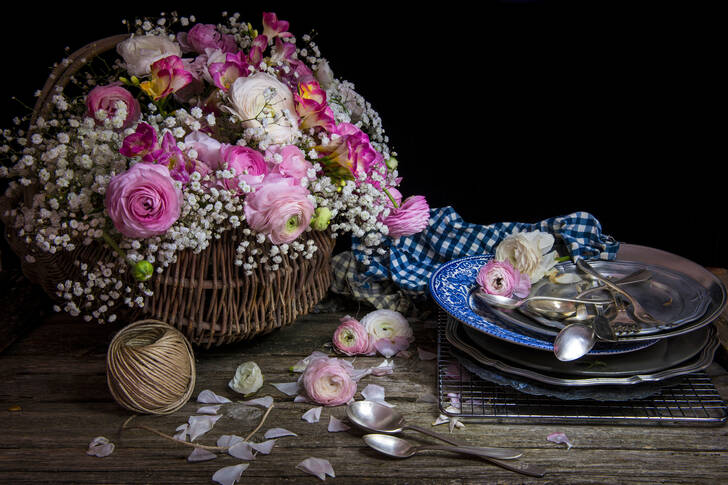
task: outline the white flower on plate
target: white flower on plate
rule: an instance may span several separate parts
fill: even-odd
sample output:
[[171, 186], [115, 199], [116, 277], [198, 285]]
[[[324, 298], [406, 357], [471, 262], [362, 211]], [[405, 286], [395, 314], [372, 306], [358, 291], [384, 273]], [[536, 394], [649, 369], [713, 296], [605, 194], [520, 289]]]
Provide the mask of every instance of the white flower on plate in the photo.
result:
[[556, 251], [550, 251], [554, 243], [554, 238], [551, 234], [539, 231], [530, 232], [515, 232], [503, 239], [496, 248], [495, 259], [499, 261], [508, 261], [520, 272], [529, 276], [532, 284], [540, 280], [549, 270], [555, 266], [557, 255]]

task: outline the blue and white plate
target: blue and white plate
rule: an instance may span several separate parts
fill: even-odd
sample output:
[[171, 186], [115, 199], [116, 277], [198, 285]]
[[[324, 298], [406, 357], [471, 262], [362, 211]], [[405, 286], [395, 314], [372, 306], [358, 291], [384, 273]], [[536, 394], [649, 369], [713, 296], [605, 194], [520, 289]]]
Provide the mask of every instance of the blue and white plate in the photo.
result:
[[[430, 293], [440, 307], [448, 314], [462, 323], [493, 337], [506, 341], [540, 350], [553, 351], [553, 338], [538, 332], [530, 332], [526, 329], [518, 327], [497, 317], [494, 313], [480, 310], [477, 314], [473, 308], [471, 292], [476, 288], [476, 276], [482, 266], [492, 259], [492, 255], [482, 255], [453, 260], [440, 266], [431, 277], [429, 284]], [[616, 344], [612, 343], [600, 342], [589, 353], [590, 355], [623, 353], [645, 348], [655, 343], [656, 339]]]

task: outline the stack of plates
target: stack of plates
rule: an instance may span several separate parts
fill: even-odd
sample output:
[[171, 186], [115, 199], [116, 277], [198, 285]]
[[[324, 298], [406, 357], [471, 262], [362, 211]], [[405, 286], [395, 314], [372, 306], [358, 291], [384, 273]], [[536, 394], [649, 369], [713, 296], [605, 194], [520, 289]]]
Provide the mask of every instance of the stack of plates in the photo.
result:
[[[709, 324], [719, 316], [726, 306], [726, 288], [718, 278], [701, 266], [679, 256], [649, 247], [622, 244], [615, 261], [600, 261], [591, 263], [596, 270], [608, 277], [618, 279], [644, 268], [650, 272], [650, 279], [624, 287], [654, 316], [665, 324], [658, 326], [642, 325], [636, 333], [620, 336], [617, 342], [599, 342], [586, 356], [571, 362], [561, 362], [553, 354], [553, 340], [564, 323], [520, 310], [504, 310], [486, 305], [473, 298], [478, 270], [489, 260], [490, 256], [478, 256], [454, 260], [441, 266], [430, 279], [430, 292], [437, 303], [450, 317], [446, 334], [448, 340], [471, 370], [482, 376], [494, 374], [511, 381], [533, 383], [554, 389], [580, 389], [581, 393], [613, 386], [645, 387], [657, 383], [669, 383], [671, 379], [705, 369], [712, 361], [719, 344], [714, 327]], [[548, 295], [557, 291], [561, 294], [571, 286], [546, 280], [532, 287], [532, 294]], [[557, 266], [561, 273], [581, 274], [572, 262]], [[606, 291], [601, 297], [609, 298]]]

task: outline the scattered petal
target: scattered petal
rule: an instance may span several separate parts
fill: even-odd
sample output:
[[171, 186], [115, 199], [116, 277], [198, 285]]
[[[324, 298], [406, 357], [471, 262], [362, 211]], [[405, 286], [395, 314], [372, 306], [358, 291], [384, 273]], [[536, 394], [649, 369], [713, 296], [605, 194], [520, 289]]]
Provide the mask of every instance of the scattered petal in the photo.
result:
[[328, 432], [340, 432], [349, 430], [351, 428], [341, 420], [337, 418], [332, 415], [329, 422], [328, 427]]
[[179, 432], [172, 437], [175, 439], [181, 441], [186, 441], [187, 436], [189, 427], [190, 426], [186, 423], [177, 427], [175, 430]]
[[321, 406], [312, 408], [307, 411], [302, 415], [302, 419], [310, 423], [314, 423], [319, 421], [322, 410]]
[[376, 402], [384, 405], [390, 407], [394, 407], [394, 405], [388, 403], [384, 400], [385, 394], [383, 387], [375, 384], [369, 384], [361, 391], [361, 395], [367, 400]]
[[287, 395], [292, 396], [297, 394], [299, 390], [299, 386], [298, 382], [290, 382], [288, 383], [271, 383], [275, 388]]
[[271, 439], [283, 437], [288, 436], [298, 436], [297, 434], [283, 428], [273, 428], [265, 432], [264, 439]]
[[553, 283], [562, 284], [575, 284], [583, 280], [575, 273], [551, 273], [549, 276], [549, 280]]
[[217, 413], [222, 406], [223, 405], [208, 405], [210, 406], [205, 406], [198, 408], [197, 413], [198, 414], [209, 414], [213, 415], [217, 414]]
[[419, 359], [424, 361], [429, 360], [433, 360], [437, 358], [437, 354], [425, 350], [419, 347], [417, 349], [418, 351]]
[[204, 390], [198, 395], [197, 402], [207, 404], [223, 404], [233, 402], [229, 399], [216, 394], [210, 390]]
[[436, 420], [432, 423], [432, 426], [435, 426], [440, 425], [445, 423], [449, 423], [450, 419], [449, 417], [443, 414], [440, 414]]
[[310, 361], [315, 358], [325, 358], [329, 355], [320, 351], [314, 351], [313, 353], [298, 362], [293, 366], [289, 369], [293, 372], [297, 372], [299, 373], [304, 371]]
[[449, 432], [452, 433], [455, 427], [460, 428], [464, 427], [464, 423], [460, 422], [459, 418], [453, 418], [450, 418], [449, 428]]
[[332, 479], [335, 475], [333, 468], [328, 460], [314, 457], [310, 457], [300, 463], [296, 467], [297, 469], [316, 476], [323, 481], [328, 474]]
[[243, 442], [243, 438], [236, 435], [223, 435], [218, 438], [217, 442], [217, 446], [220, 447], [229, 448], [235, 445], [235, 444]]
[[382, 338], [375, 341], [374, 345], [375, 349], [385, 357], [389, 358], [395, 355], [402, 350], [406, 350], [409, 345], [409, 340], [404, 337], [395, 337], [394, 339]]
[[204, 449], [200, 448], [195, 448], [190, 454], [187, 459], [190, 462], [208, 461], [217, 458], [216, 454]]
[[246, 401], [242, 401], [242, 403], [247, 405], [254, 406], [260, 406], [267, 409], [274, 403], [273, 397], [269, 396], [264, 396], [266, 397], [257, 398]]
[[426, 393], [421, 395], [420, 395], [416, 401], [416, 402], [431, 403], [437, 403], [438, 399], [434, 394], [430, 393]]
[[381, 376], [385, 375], [392, 374], [394, 369], [394, 365], [393, 361], [385, 359], [383, 362], [376, 366], [371, 367], [362, 369], [352, 369], [350, 373], [353, 381], [357, 382], [368, 375]]
[[445, 410], [446, 413], [454, 414], [458, 414], [461, 412], [459, 407], [457, 407], [450, 405]]
[[294, 403], [306, 403], [311, 402], [306, 395], [302, 394], [298, 394], [294, 399]]
[[240, 440], [242, 441], [237, 442], [228, 448], [228, 454], [236, 458], [243, 460], [254, 460], [255, 456], [251, 443]]
[[87, 453], [89, 455], [99, 457], [104, 457], [108, 456], [114, 452], [115, 445], [106, 438], [107, 437], [99, 436], [90, 441]]
[[565, 433], [561, 432], [556, 432], [548, 435], [546, 440], [559, 444], [567, 444], [567, 450], [572, 448], [573, 444], [568, 438]]
[[211, 430], [215, 424], [222, 416], [218, 415], [213, 416], [209, 415], [203, 415], [201, 416], [190, 416], [188, 433], [190, 437], [190, 441], [194, 441], [195, 439]]
[[221, 485], [233, 485], [240, 479], [242, 474], [247, 468], [250, 464], [244, 463], [243, 464], [235, 465], [222, 468], [216, 471], [211, 479]]
[[276, 439], [270, 439], [260, 443], [249, 443], [251, 448], [258, 452], [266, 455], [270, 453], [276, 442]]

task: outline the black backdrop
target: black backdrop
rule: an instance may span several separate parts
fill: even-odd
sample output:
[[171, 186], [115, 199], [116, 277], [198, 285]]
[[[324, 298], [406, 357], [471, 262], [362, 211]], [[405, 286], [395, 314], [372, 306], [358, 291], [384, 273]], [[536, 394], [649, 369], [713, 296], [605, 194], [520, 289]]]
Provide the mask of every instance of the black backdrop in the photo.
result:
[[724, 98], [724, 87], [718, 88], [718, 73], [725, 56], [718, 56], [717, 14], [692, 4], [635, 8], [634, 3], [594, 2], [563, 3], [523, 1], [478, 2], [477, 7], [451, 2], [448, 7], [395, 10], [396, 3], [349, 2], [327, 3], [200, 2], [188, 7], [181, 3], [157, 2], [137, 6], [129, 2], [38, 6], [27, 2], [0, 20], [3, 57], [2, 127], [23, 107], [9, 99], [13, 94], [31, 103], [51, 64], [61, 59], [65, 45], [74, 50], [91, 40], [126, 31], [120, 20], [176, 9], [180, 14], [195, 14], [198, 21], [216, 23], [221, 11], [237, 12], [260, 29], [262, 11], [276, 11], [298, 37], [315, 29], [322, 55], [328, 58], [337, 77], [350, 80], [380, 114], [401, 163], [403, 194], [425, 194], [433, 207], [452, 205], [467, 221], [485, 224], [502, 220], [532, 222], [578, 210], [590, 211], [601, 221], [604, 232], [622, 241], [658, 247], [687, 257], [707, 266], [728, 266], [723, 233], [726, 184], [721, 169], [725, 161], [723, 109], [719, 109], [718, 98]]

